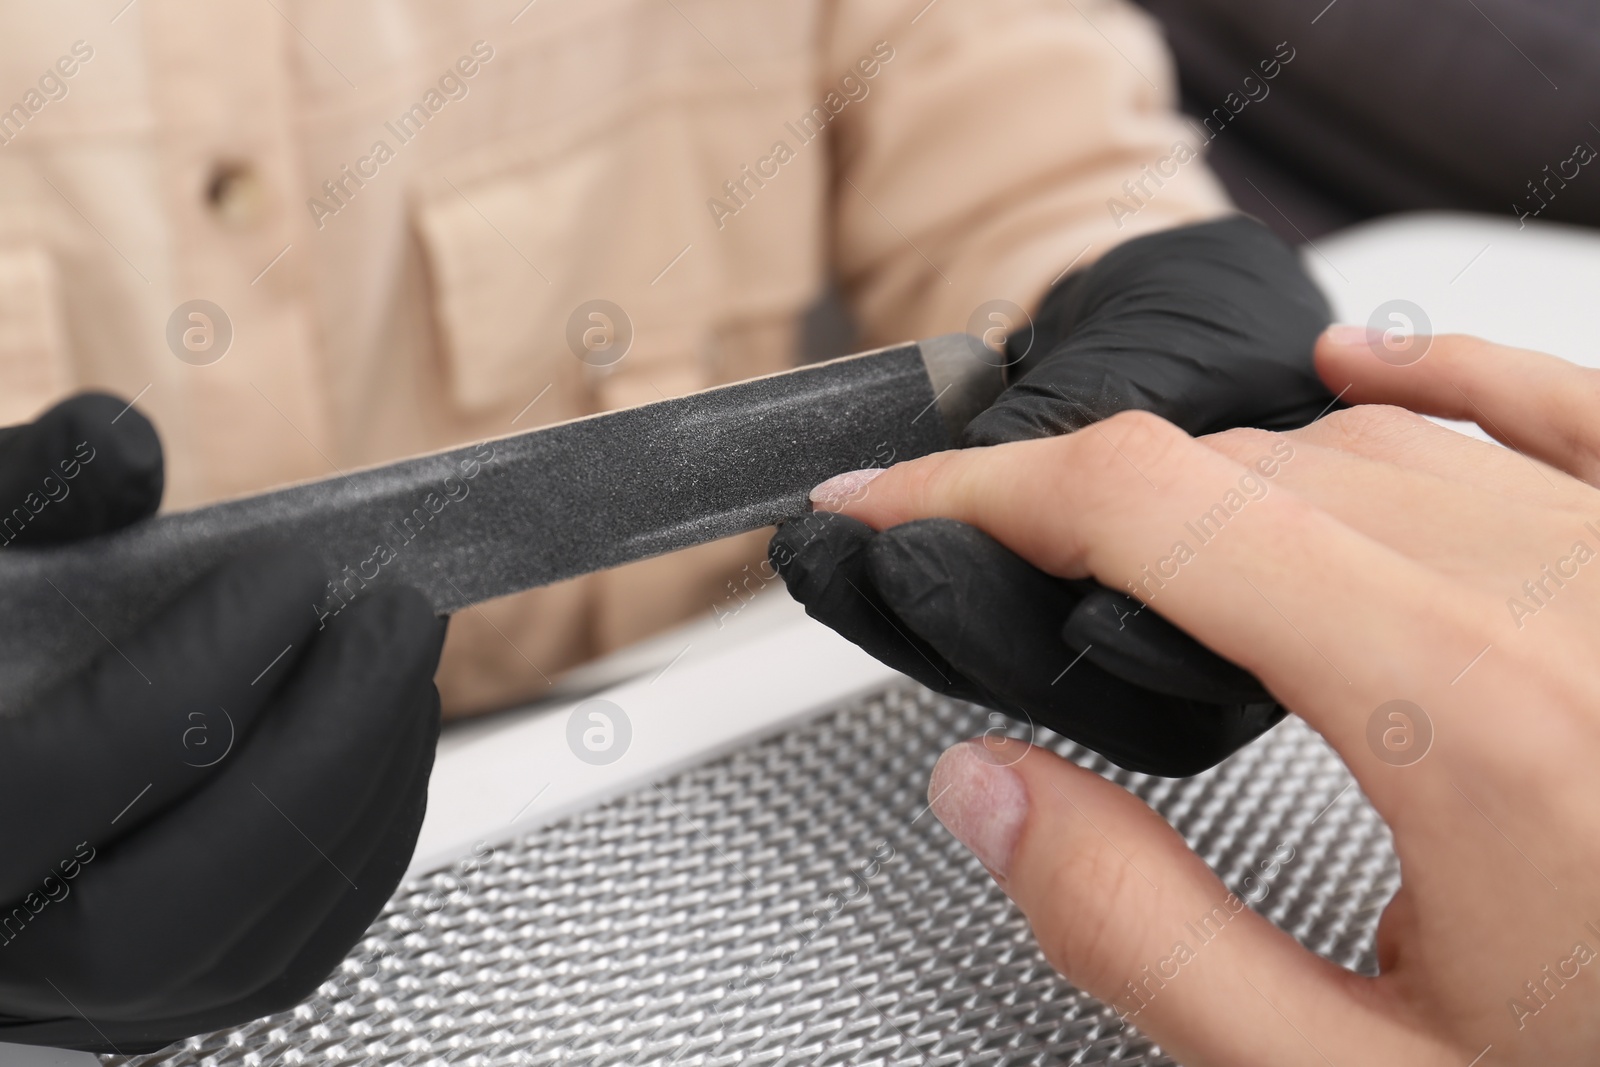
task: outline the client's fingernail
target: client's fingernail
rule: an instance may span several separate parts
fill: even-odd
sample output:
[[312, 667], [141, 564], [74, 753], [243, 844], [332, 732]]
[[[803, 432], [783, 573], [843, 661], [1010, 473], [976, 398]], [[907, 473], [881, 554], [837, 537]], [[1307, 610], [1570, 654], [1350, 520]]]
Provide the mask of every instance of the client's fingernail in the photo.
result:
[[1366, 326], [1343, 324], [1329, 326], [1324, 333], [1324, 337], [1332, 344], [1343, 347], [1365, 347], [1371, 342], [1372, 334]]
[[981, 741], [967, 741], [948, 748], [936, 763], [929, 781], [929, 803], [937, 818], [999, 879], [1007, 879], [1012, 856], [1029, 807], [1026, 789], [1020, 777], [1009, 762], [998, 762], [999, 754], [988, 751]]
[[809, 499], [813, 505], [825, 508], [838, 508], [860, 497], [871, 482], [884, 473], [887, 468], [865, 468], [838, 475], [823, 482], [810, 490]]

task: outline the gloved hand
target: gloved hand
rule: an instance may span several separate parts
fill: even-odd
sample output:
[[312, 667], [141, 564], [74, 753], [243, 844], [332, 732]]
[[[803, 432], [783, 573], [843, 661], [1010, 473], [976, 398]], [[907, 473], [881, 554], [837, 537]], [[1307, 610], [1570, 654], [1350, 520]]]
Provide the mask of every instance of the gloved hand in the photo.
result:
[[[432, 680], [446, 627], [416, 591], [400, 588], [372, 590], [320, 630], [313, 610], [325, 587], [320, 565], [308, 552], [287, 548], [235, 557], [183, 592], [141, 635], [106, 651], [84, 672], [0, 726], [0, 1040], [130, 1054], [288, 1008], [315, 989], [361, 937], [399, 882], [420, 828], [439, 721], [439, 702]], [[47, 500], [12, 542], [41, 546], [110, 531], [154, 512], [162, 489], [162, 449], [148, 421], [110, 396], [86, 395], [67, 400], [31, 425], [0, 431], [0, 505]]]
[[[878, 533], [851, 519], [819, 512], [781, 525], [768, 550], [771, 561], [808, 613], [931, 689], [1049, 727], [1131, 770], [1170, 776], [1191, 775], [1212, 766], [1280, 720], [1284, 713], [1251, 675], [1216, 656], [1132, 598], [1090, 582], [1068, 582], [1046, 575], [973, 528], [944, 519], [913, 522]], [[1283, 430], [1310, 422], [1335, 403], [1312, 367], [1312, 347], [1332, 313], [1291, 250], [1253, 219], [1240, 216], [1140, 237], [1116, 248], [1092, 266], [1063, 280], [1047, 295], [1033, 324], [1008, 337], [1013, 384], [968, 427], [964, 444], [972, 447], [1071, 432], [1126, 408], [1150, 409], [1196, 435], [1241, 425]]]

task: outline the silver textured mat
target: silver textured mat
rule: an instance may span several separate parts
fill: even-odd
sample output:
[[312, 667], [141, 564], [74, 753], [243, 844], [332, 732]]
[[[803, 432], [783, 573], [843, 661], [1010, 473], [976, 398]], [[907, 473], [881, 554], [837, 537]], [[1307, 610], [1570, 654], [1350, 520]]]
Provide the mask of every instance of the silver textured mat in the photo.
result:
[[[268, 1067], [298, 1065], [521, 1067], [528, 1065], [1100, 1064], [1151, 1065], [1171, 1062], [1112, 1011], [1057, 978], [1033, 944], [1024, 920], [977, 863], [924, 809], [927, 776], [942, 747], [994, 725], [984, 711], [905, 685], [823, 715], [785, 733], [404, 885], [338, 974], [296, 1010], [141, 1057], [104, 1059], [140, 1067]], [[1229, 884], [1305, 945], [1339, 963], [1370, 972], [1376, 919], [1399, 881], [1387, 830], [1321, 740], [1293, 718], [1204, 777], [1175, 782], [1129, 774], [1051, 736], [1037, 739], [1132, 788], [1175, 824]], [[1287, 844], [1295, 854], [1269, 881], [1246, 880]]]

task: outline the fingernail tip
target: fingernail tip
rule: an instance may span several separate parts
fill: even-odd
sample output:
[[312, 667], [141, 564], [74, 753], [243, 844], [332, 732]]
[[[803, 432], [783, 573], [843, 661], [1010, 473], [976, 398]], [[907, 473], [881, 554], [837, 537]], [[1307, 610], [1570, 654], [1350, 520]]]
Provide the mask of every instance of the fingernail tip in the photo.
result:
[[1371, 338], [1371, 332], [1366, 326], [1351, 324], [1332, 324], [1324, 332], [1324, 337], [1335, 345], [1348, 347], [1368, 344]]
[[876, 478], [885, 472], [886, 468], [879, 467], [848, 471], [830, 478], [813, 487], [808, 495], [809, 502], [815, 507], [820, 507], [826, 510], [839, 510], [863, 495], [867, 486]]

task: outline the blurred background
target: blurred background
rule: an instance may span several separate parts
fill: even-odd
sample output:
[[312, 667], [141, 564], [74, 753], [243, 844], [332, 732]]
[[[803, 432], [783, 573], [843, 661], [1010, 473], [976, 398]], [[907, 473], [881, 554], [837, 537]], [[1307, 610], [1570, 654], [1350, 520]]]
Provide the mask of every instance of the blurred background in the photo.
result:
[[[1374, 217], [1397, 212], [1451, 210], [1595, 225], [1600, 222], [1600, 179], [1573, 161], [1577, 146], [1600, 144], [1600, 7], [1581, 0], [1204, 0], [1138, 0], [1160, 20], [1178, 66], [1184, 110], [1198, 120], [1213, 118], [1209, 160], [1237, 204], [1295, 243]], [[1296, 54], [1262, 99], [1249, 101], [1242, 74], [1285, 41]], [[1219, 132], [1218, 109], [1230, 118]]]

